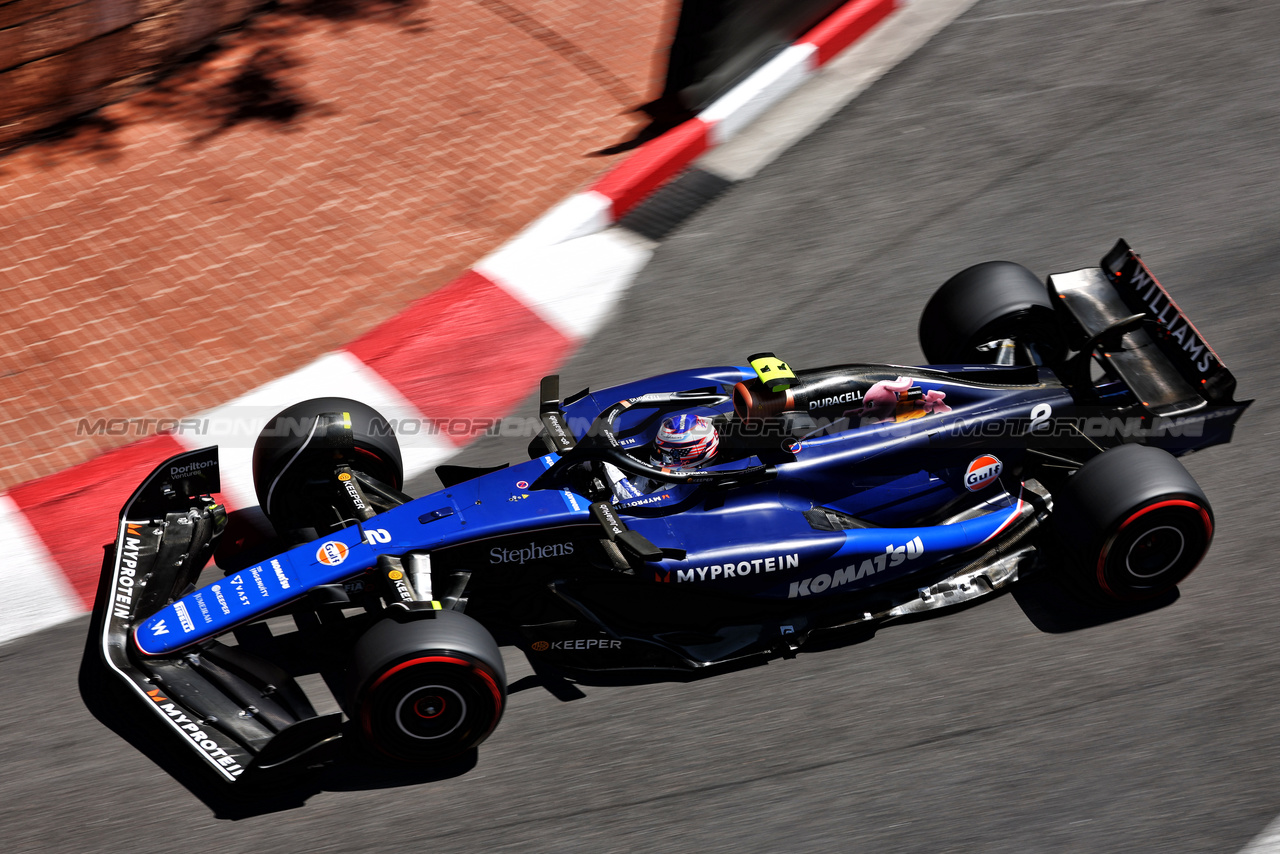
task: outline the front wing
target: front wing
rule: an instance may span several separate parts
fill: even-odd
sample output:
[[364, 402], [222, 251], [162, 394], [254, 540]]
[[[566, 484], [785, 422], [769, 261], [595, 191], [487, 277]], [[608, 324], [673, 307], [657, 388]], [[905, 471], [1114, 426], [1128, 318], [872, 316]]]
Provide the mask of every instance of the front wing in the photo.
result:
[[[175, 456], [158, 467], [137, 489], [121, 511], [116, 541], [107, 548], [93, 613], [85, 663], [100, 679], [114, 707], [141, 711], [174, 744], [178, 744], [228, 783], [294, 766], [339, 737], [341, 715], [318, 715], [292, 677], [277, 666], [237, 648], [211, 640], [168, 657], [141, 656], [131, 637], [139, 622], [193, 586], [210, 557], [225, 520], [225, 511], [208, 497], [219, 489], [217, 448], [208, 448]], [[160, 626], [162, 632], [180, 628]]]

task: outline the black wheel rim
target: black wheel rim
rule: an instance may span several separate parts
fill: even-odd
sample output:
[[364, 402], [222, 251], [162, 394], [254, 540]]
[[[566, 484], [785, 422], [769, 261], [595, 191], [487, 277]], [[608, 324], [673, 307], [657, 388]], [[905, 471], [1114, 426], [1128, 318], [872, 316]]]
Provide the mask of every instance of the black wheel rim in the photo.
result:
[[360, 724], [365, 737], [378, 751], [391, 758], [406, 762], [437, 761], [455, 756], [483, 741], [495, 727], [502, 711], [502, 693], [493, 677], [475, 663], [449, 656], [426, 656], [385, 667], [362, 694], [360, 702]]
[[1168, 592], [1187, 576], [1203, 558], [1212, 539], [1213, 525], [1208, 509], [1200, 503], [1184, 499], [1168, 499], [1134, 510], [1121, 522], [1099, 553], [1097, 572], [1098, 581], [1105, 591], [1118, 598], [1127, 599], [1153, 598]]
[[1125, 567], [1128, 574], [1138, 579], [1149, 579], [1154, 578], [1172, 569], [1186, 549], [1186, 538], [1178, 528], [1168, 525], [1163, 525], [1149, 530], [1133, 540], [1125, 557]]
[[448, 685], [431, 683], [404, 693], [396, 706], [395, 717], [397, 726], [406, 737], [423, 740], [433, 740], [447, 737], [458, 729], [466, 719], [468, 707], [467, 701], [463, 695]]

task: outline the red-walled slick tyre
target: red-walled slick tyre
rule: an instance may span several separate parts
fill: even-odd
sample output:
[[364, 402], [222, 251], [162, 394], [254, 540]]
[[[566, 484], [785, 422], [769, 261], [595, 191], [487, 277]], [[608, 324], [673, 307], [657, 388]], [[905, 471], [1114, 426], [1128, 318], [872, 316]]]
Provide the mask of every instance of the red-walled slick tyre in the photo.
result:
[[447, 760], [479, 745], [495, 730], [506, 704], [506, 680], [500, 650], [490, 634], [475, 620], [455, 611], [438, 611], [433, 616], [401, 623], [389, 618], [374, 625], [358, 642], [355, 649], [356, 688], [351, 712], [364, 740], [378, 753], [393, 760], [412, 763], [427, 763]]
[[1068, 552], [1070, 570], [1087, 588], [1110, 599], [1129, 601], [1153, 598], [1169, 592], [1197, 566], [1211, 545], [1215, 519], [1206, 496], [1188, 472], [1174, 457], [1160, 449], [1137, 445], [1121, 445], [1090, 460], [1069, 479], [1065, 488], [1055, 495], [1055, 527]]

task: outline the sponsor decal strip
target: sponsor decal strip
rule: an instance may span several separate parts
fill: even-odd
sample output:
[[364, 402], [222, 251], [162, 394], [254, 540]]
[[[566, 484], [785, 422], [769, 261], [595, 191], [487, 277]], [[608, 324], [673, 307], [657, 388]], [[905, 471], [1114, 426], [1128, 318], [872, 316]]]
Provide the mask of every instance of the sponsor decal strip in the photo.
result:
[[890, 544], [885, 546], [884, 553], [871, 556], [859, 562], [852, 563], [831, 573], [826, 573], [791, 583], [788, 592], [788, 598], [797, 598], [825, 592], [876, 574], [919, 558], [926, 552], [921, 537], [917, 536], [901, 546]]
[[1164, 334], [1178, 343], [1192, 361], [1199, 373], [1206, 374], [1216, 365], [1220, 365], [1221, 361], [1207, 342], [1141, 260], [1133, 253], [1126, 267], [1133, 267], [1128, 277], [1118, 273], [1120, 283], [1131, 289], [1132, 296], [1138, 299], [1164, 329]]
[[964, 477], [964, 487], [971, 492], [977, 492], [994, 483], [999, 477], [1003, 470], [1003, 463], [993, 455], [981, 455], [969, 463]]
[[[133, 634], [138, 650], [146, 655], [165, 655], [192, 643], [224, 632], [243, 622], [259, 617], [296, 598], [315, 585], [343, 581], [376, 563], [377, 551], [367, 540], [380, 542], [391, 537], [385, 529], [367, 529], [362, 539], [358, 528], [350, 528], [334, 534], [332, 540], [302, 545], [184, 596], [141, 621]], [[165, 632], [155, 631], [160, 621], [164, 621]]]
[[584, 650], [607, 649], [620, 649], [623, 641], [611, 639], [593, 639], [578, 639], [554, 641], [536, 641], [530, 647], [535, 651], [540, 652], [550, 650]]
[[176, 480], [180, 478], [200, 471], [210, 467], [217, 467], [218, 461], [214, 459], [208, 459], [210, 460], [196, 461], [180, 466], [170, 466], [169, 471], [170, 478]]
[[[201, 756], [227, 780], [234, 781], [244, 770], [237, 759], [197, 724], [188, 718], [167, 698], [161, 695], [159, 689], [145, 690], [133, 677], [118, 666], [115, 655], [124, 653], [110, 642], [113, 630], [127, 633], [133, 606], [132, 590], [145, 523], [121, 521], [116, 544], [116, 560], [110, 589], [115, 593], [105, 617], [100, 639], [102, 656], [107, 665], [155, 708], [158, 715], [186, 739], [190, 740]], [[128, 602], [120, 602], [120, 590], [130, 589]], [[181, 619], [191, 623], [185, 608], [179, 613]], [[162, 619], [159, 624], [162, 630], [166, 628]], [[126, 565], [125, 560], [133, 561], [133, 566]], [[132, 579], [129, 583], [122, 583], [124, 578]], [[167, 630], [157, 632], [153, 634], [166, 634]]]
[[506, 564], [513, 563], [524, 566], [525, 562], [572, 556], [574, 552], [574, 542], [569, 542], [541, 545], [531, 542], [526, 546], [512, 549], [500, 547], [495, 547], [490, 550], [490, 564]]
[[856, 390], [850, 392], [817, 400], [810, 401], [808, 405], [808, 410], [824, 409], [831, 406], [855, 403], [862, 400], [863, 396], [861, 390]]
[[789, 570], [800, 567], [799, 553], [781, 555], [738, 561], [727, 561], [722, 563], [675, 570], [677, 582], [713, 580], [723, 578], [743, 577], [755, 574]]
[[226, 775], [233, 779], [243, 773], [243, 769], [234, 756], [230, 754], [198, 724], [189, 718], [172, 702], [162, 695], [159, 689], [155, 689], [145, 693], [177, 730], [199, 748], [200, 752]]
[[[974, 519], [953, 524], [895, 531], [887, 529], [860, 529], [846, 532], [846, 544], [831, 557], [833, 561], [847, 556], [855, 558], [848, 566], [790, 583], [787, 598], [798, 598], [826, 592], [899, 567], [909, 571], [908, 564], [925, 556], [926, 552], [935, 557], [962, 552], [986, 543], [1003, 533], [1020, 517], [1025, 504], [1020, 495], [1009, 511], [997, 510]], [[902, 544], [877, 542], [877, 538], [896, 535], [907, 540]]]
[[116, 576], [112, 587], [113, 593], [111, 606], [115, 617], [127, 620], [132, 609], [133, 601], [133, 589], [135, 585], [141, 539], [140, 526], [144, 523], [133, 523], [125, 522], [122, 527], [121, 544], [118, 551]]
[[339, 479], [348, 495], [357, 509], [362, 511], [368, 509], [361, 498], [360, 493], [351, 479], [352, 476], [345, 474], [339, 475]]
[[627, 509], [657, 503], [670, 498], [670, 493], [661, 493], [635, 499], [628, 499], [618, 504], [618, 509]]

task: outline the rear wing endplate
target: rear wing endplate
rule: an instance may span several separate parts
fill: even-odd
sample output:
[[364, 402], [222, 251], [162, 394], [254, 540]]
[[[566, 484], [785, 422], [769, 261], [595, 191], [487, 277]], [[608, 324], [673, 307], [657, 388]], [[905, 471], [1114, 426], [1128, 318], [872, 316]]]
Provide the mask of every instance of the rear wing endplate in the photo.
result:
[[1235, 379], [1216, 352], [1129, 245], [1122, 238], [1102, 259], [1101, 268], [1109, 277], [1116, 292], [1132, 312], [1145, 314], [1154, 319], [1156, 326], [1152, 339], [1183, 377], [1207, 399], [1216, 403], [1232, 402], [1236, 385]]
[[1090, 357], [1094, 355], [1129, 388], [1145, 410], [1155, 416], [1178, 417], [1203, 409], [1208, 405], [1233, 406], [1236, 380], [1207, 342], [1125, 241], [1121, 240], [1103, 258], [1100, 267], [1050, 275], [1047, 283], [1051, 294], [1077, 327], [1081, 338], [1072, 346], [1081, 352], [1070, 360], [1064, 382], [1087, 385]]

